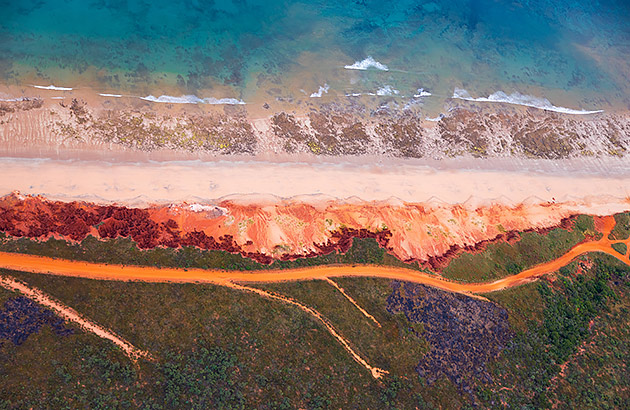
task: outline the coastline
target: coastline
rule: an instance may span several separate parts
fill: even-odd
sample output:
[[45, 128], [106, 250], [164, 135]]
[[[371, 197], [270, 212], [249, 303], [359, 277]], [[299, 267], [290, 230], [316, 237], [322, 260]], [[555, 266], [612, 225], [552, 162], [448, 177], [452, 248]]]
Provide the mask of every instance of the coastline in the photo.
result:
[[[7, 101], [0, 102], [0, 156], [29, 157], [108, 159], [112, 157], [122, 161], [180, 160], [252, 157], [272, 161], [352, 162], [352, 157], [364, 157], [371, 162], [398, 159], [420, 159], [438, 166], [437, 161], [469, 157], [487, 159], [511, 158], [516, 160], [537, 159], [563, 160], [579, 158], [605, 159], [626, 157], [630, 149], [630, 116], [626, 108], [588, 115], [571, 115], [499, 103], [491, 104], [449, 99], [437, 121], [427, 120], [421, 104], [411, 107], [396, 105], [394, 97], [371, 98], [313, 98], [318, 101], [279, 102], [270, 107], [266, 104], [226, 105], [155, 103], [141, 99], [101, 97], [90, 88], [65, 91], [35, 89], [37, 93], [28, 93], [36, 104], [27, 104], [22, 100], [10, 101], [25, 97], [25, 90], [10, 88]], [[40, 92], [49, 94], [42, 99]]]

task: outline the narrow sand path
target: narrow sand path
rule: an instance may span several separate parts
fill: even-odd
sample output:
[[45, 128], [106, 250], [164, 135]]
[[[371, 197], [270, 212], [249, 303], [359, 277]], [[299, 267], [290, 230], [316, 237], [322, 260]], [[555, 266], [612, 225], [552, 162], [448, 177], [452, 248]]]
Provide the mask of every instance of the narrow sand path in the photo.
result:
[[85, 331], [93, 333], [102, 338], [109, 340], [122, 349], [125, 354], [133, 361], [143, 358], [152, 359], [150, 354], [137, 348], [112, 332], [93, 322], [84, 318], [72, 308], [63, 305], [44, 293], [38, 289], [29, 286], [10, 277], [2, 275], [0, 278], [0, 285], [7, 290], [20, 293], [39, 304], [51, 309], [59, 316], [65, 320], [76, 324]]
[[329, 321], [322, 314], [317, 311], [290, 298], [274, 293], [251, 287], [230, 282], [226, 282], [225, 286], [236, 289], [252, 292], [271, 299], [279, 300], [285, 303], [291, 304], [312, 315], [320, 321], [325, 326], [328, 331], [344, 348], [356, 362], [368, 369], [374, 378], [377, 379], [390, 372], [373, 366], [372, 366], [356, 352], [352, 348], [349, 341], [339, 334]]
[[351, 296], [346, 293], [344, 289], [339, 286], [336, 282], [329, 278], [325, 278], [326, 281], [334, 287], [351, 303], [367, 318], [375, 323], [379, 328], [382, 325], [370, 314], [357, 303]]

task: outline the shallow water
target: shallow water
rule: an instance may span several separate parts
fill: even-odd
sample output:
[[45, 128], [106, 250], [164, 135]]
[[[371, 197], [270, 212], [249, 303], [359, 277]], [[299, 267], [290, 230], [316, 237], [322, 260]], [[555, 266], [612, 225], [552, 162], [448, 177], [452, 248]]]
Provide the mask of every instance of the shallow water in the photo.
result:
[[[367, 0], [343, 2], [326, 1], [228, 0], [204, 1], [82, 0], [44, 0], [32, 3], [14, 0], [0, 0], [3, 17], [0, 23], [0, 81], [9, 84], [78, 87], [90, 86], [106, 93], [132, 91], [141, 96], [196, 95], [200, 99], [232, 99], [256, 104], [281, 98], [307, 101], [327, 84], [329, 88], [319, 100], [344, 99], [346, 94], [363, 94], [375, 100], [388, 100], [402, 107], [411, 101], [430, 115], [439, 112], [456, 88], [466, 89], [474, 98], [486, 97], [500, 90], [508, 94], [515, 92], [549, 100], [552, 105], [579, 110], [606, 110], [630, 106], [629, 58], [630, 44], [630, 3], [624, 0], [578, 1], [524, 0], [508, 2], [494, 0], [396, 1]], [[370, 56], [380, 64], [363, 71], [345, 68]], [[431, 93], [430, 97], [413, 98], [421, 87]]]

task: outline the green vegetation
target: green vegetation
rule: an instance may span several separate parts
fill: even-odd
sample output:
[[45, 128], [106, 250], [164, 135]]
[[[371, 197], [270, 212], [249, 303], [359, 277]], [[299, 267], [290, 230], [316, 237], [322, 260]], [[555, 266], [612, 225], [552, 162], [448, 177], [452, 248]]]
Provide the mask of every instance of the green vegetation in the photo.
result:
[[610, 312], [592, 323], [590, 332], [592, 336], [583, 352], [578, 353], [569, 360], [565, 368], [565, 377], [559, 379], [552, 389], [560, 408], [573, 409], [613, 409], [630, 408], [630, 380], [627, 376], [630, 356], [630, 297], [627, 288], [618, 288], [619, 300], [610, 307]]
[[77, 332], [73, 335], [61, 338], [45, 327], [39, 333], [31, 335], [23, 345], [18, 346], [8, 343], [0, 343], [0, 408], [52, 408], [65, 409], [80, 408], [107, 409], [116, 408], [131, 409], [141, 407], [148, 409], [177, 408], [216, 409], [244, 409], [242, 394], [243, 386], [234, 380], [238, 368], [233, 357], [221, 349], [198, 347], [195, 351], [168, 355], [164, 363], [142, 363], [140, 368], [135, 367], [123, 354], [109, 343], [93, 335]]
[[[121, 336], [139, 348], [151, 352], [156, 361], [140, 360], [136, 367], [113, 344], [75, 328], [75, 334], [59, 337], [46, 325], [20, 346], [0, 339], [0, 408], [138, 408], [295, 409], [379, 408], [418, 409], [505, 408], [535, 409], [556, 406], [561, 409], [630, 408], [630, 380], [626, 377], [630, 355], [630, 268], [608, 255], [592, 254], [583, 256], [541, 281], [484, 295], [507, 310], [514, 338], [489, 367], [492, 381], [473, 380], [474, 391], [465, 393], [444, 377], [429, 386], [414, 368], [431, 347], [422, 335], [423, 327], [385, 309], [392, 290], [390, 280], [370, 278], [336, 278], [336, 282], [381, 324], [380, 328], [360, 313], [336, 288], [322, 280], [254, 285], [290, 297], [321, 312], [369, 364], [391, 371], [384, 379], [374, 380], [366, 369], [356, 363], [316, 319], [293, 306], [250, 293], [209, 284], [172, 284], [102, 281], [0, 270], [40, 289]], [[347, 255], [332, 255], [266, 266], [230, 253], [189, 248], [141, 251], [128, 239], [100, 241], [90, 237], [78, 245], [52, 239], [41, 243], [27, 239], [1, 240], [0, 250], [109, 263], [231, 269], [285, 268], [326, 263], [367, 263], [406, 266], [370, 240], [356, 240]], [[453, 260], [447, 269], [472, 281], [476, 274], [494, 278], [555, 257], [593, 231], [591, 217], [578, 218], [573, 231], [557, 229], [545, 235], [529, 232], [516, 244], [495, 244], [476, 255], [465, 254]], [[0, 288], [0, 307], [15, 294]]]
[[400, 374], [412, 373], [418, 359], [428, 348], [425, 341], [415, 336], [410, 328], [417, 325], [409, 324], [402, 314], [393, 316], [385, 311], [386, 300], [391, 292], [390, 281], [376, 278], [360, 278], [360, 280], [346, 280], [345, 283], [353, 282], [354, 287], [345, 291], [354, 299], [355, 293], [361, 296], [361, 302], [357, 301], [365, 309], [369, 308], [368, 312], [375, 312], [373, 315], [382, 327], [380, 328], [372, 321], [367, 318], [334, 287], [325, 281], [311, 281], [262, 284], [253, 286], [288, 296], [317, 310], [335, 324], [337, 328], [357, 349], [370, 359], [370, 364]]
[[417, 264], [406, 264], [379, 246], [375, 239], [366, 239], [354, 238], [352, 247], [344, 254], [335, 253], [309, 258], [304, 258], [291, 261], [276, 261], [269, 265], [262, 264], [240, 255], [218, 250], [203, 250], [193, 247], [185, 247], [180, 249], [166, 248], [157, 248], [146, 250], [140, 250], [130, 238], [120, 238], [101, 241], [92, 236], [88, 236], [82, 242], [75, 244], [52, 238], [45, 241], [39, 241], [26, 238], [11, 239], [0, 233], [0, 251], [22, 253], [92, 262], [147, 266], [212, 269], [237, 270], [246, 271], [268, 269], [284, 269], [333, 264], [372, 264], [403, 267], [413, 269], [420, 269]]
[[[488, 407], [498, 407], [499, 399], [510, 408], [549, 408], [554, 403], [566, 404], [554, 389], [554, 379], [559, 377], [561, 366], [567, 362], [589, 338], [594, 337], [590, 327], [601, 315], [610, 321], [609, 311], [620, 302], [620, 295], [627, 295], [628, 275], [630, 271], [627, 266], [614, 263], [608, 256], [602, 257], [594, 257], [595, 264], [590, 275], [562, 275], [550, 285], [541, 281], [537, 286], [544, 308], [541, 321], [530, 320], [527, 331], [518, 331], [510, 346], [506, 349], [494, 366], [495, 384], [491, 387], [480, 388], [480, 397]], [[576, 389], [587, 390], [587, 385], [576, 385]], [[576, 381], [560, 377], [570, 384]], [[628, 304], [627, 296], [621, 303]], [[621, 278], [621, 287], [615, 285]], [[618, 399], [617, 397], [614, 404], [619, 405]], [[619, 366], [617, 376], [621, 375]], [[494, 389], [494, 394], [487, 394]], [[510, 389], [500, 389], [505, 386]]]
[[614, 249], [622, 255], [625, 255], [627, 252], [627, 245], [623, 243], [616, 243], [611, 245], [613, 249]]
[[521, 234], [521, 239], [513, 244], [503, 242], [488, 245], [485, 251], [473, 254], [469, 253], [464, 253], [451, 261], [443, 271], [443, 276], [450, 279], [466, 282], [479, 282], [493, 280], [516, 274], [537, 264], [555, 259], [566, 253], [569, 249], [585, 239], [585, 235], [594, 235], [593, 217], [582, 215], [576, 219], [572, 230], [557, 228], [545, 234], [534, 232], [528, 232]]
[[537, 282], [532, 282], [521, 286], [507, 289], [497, 292], [486, 294], [484, 296], [508, 310], [510, 324], [516, 331], [526, 331], [531, 320], [538, 321], [542, 318], [544, 306], [543, 301], [539, 292]]
[[621, 213], [614, 216], [616, 224], [613, 230], [609, 236], [610, 239], [615, 240], [624, 240], [630, 238], [630, 213]]
[[[425, 347], [422, 341], [407, 331], [410, 325], [403, 317], [391, 315], [385, 310], [384, 299], [387, 295], [388, 281], [381, 281], [376, 291], [372, 289], [374, 281], [357, 282], [353, 289], [373, 301], [369, 307], [383, 325], [382, 330], [367, 322], [350, 302], [336, 295], [336, 290], [328, 284], [328, 290], [319, 289], [323, 282], [304, 283], [302, 291], [321, 290], [323, 297], [314, 296], [312, 304], [328, 313], [336, 311], [330, 322], [342, 332], [367, 333], [357, 339], [357, 349], [369, 362], [380, 361], [402, 371], [382, 380], [375, 381], [366, 369], [356, 363], [316, 319], [294, 307], [250, 293], [208, 284], [166, 284], [102, 281], [14, 272], [7, 273], [44, 291], [98, 323], [120, 334], [137, 347], [151, 352], [157, 359], [156, 364], [141, 360], [135, 375], [128, 384], [98, 386], [97, 378], [89, 395], [107, 395], [106, 388], [129, 390], [128, 396], [141, 403], [155, 403], [155, 408], [191, 408], [189, 404], [203, 399], [194, 392], [199, 390], [199, 380], [209, 379], [201, 374], [195, 379], [182, 375], [192, 368], [206, 368], [193, 364], [205, 356], [194, 352], [203, 347], [222, 358], [217, 371], [230, 379], [221, 383], [232, 386], [233, 391], [225, 401], [233, 408], [291, 409], [296, 408], [384, 408], [384, 400], [402, 409], [423, 398], [418, 395], [419, 381], [412, 366]], [[37, 367], [39, 361], [65, 363], [80, 362], [83, 354], [79, 347], [91, 345], [94, 338], [79, 332], [80, 337], [91, 337], [78, 343], [76, 350], [55, 352], [57, 344], [73, 344], [77, 336], [71, 335], [50, 344], [49, 357], [30, 357], [42, 342], [34, 335], [22, 346], [3, 345], [0, 350], [10, 348], [16, 362], [23, 361], [24, 367], [7, 366], [7, 379], [22, 371], [28, 377], [27, 367], [36, 368], [40, 378], [32, 382], [10, 383], [0, 389], [0, 397], [12, 396], [19, 409], [38, 402], [35, 398], [59, 384], [68, 395], [79, 394], [76, 380], [96, 378], [100, 370], [84, 374], [77, 370], [69, 382], [51, 376], [55, 371], [54, 366]], [[98, 347], [104, 343], [122, 365], [130, 362], [113, 346], [99, 340]], [[167, 390], [166, 376], [177, 371], [181, 376], [172, 376], [181, 386]], [[179, 406], [168, 404], [167, 397], [178, 397]], [[78, 402], [70, 407], [95, 407]], [[216, 408], [217, 396], [212, 396], [213, 405], [205, 408]], [[119, 383], [116, 376], [111, 383]], [[403, 348], [414, 349], [403, 353]], [[437, 400], [428, 396], [426, 401]], [[295, 283], [298, 290], [302, 284]]]
[[[427, 386], [413, 369], [429, 346], [411, 330], [419, 331], [401, 315], [392, 315], [385, 310], [386, 300], [391, 291], [389, 280], [366, 278], [340, 278], [335, 281], [383, 325], [379, 328], [365, 317], [331, 285], [323, 281], [256, 285], [283, 294], [321, 311], [369, 363], [392, 372], [384, 380], [374, 381], [311, 316], [293, 307], [248, 293], [206, 284], [157, 284], [112, 282], [11, 272], [8, 273], [46, 292], [154, 354], [158, 362], [141, 361], [136, 369], [112, 344], [82, 333], [60, 338], [45, 328], [21, 346], [0, 344], [0, 356], [6, 359], [0, 397], [11, 397], [14, 407], [35, 406], [44, 399], [69, 398], [68, 408], [88, 407], [99, 408], [133, 408], [129, 403], [142, 402], [146, 408], [194, 408], [193, 403], [211, 403], [211, 408], [449, 408], [465, 408], [472, 399], [444, 379]], [[567, 266], [553, 283], [534, 283], [486, 295], [507, 309], [516, 337], [491, 368], [494, 379], [489, 385], [477, 380], [476, 400], [493, 409], [499, 397], [514, 408], [542, 408], [558, 402], [561, 408], [573, 408], [580, 403], [569, 395], [577, 392], [594, 407], [622, 408], [627, 396], [614, 393], [616, 386], [626, 386], [627, 326], [630, 304], [628, 268], [606, 256], [588, 256]], [[566, 377], [558, 377], [560, 366], [568, 362]], [[593, 262], [593, 268], [577, 276], [576, 271]], [[580, 345], [587, 350], [576, 356]]]

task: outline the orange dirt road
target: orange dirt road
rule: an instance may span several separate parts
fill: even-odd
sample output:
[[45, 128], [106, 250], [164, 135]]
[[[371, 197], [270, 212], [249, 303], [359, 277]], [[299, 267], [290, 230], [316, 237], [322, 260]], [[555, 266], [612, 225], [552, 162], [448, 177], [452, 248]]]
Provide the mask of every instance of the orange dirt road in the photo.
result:
[[452, 292], [468, 294], [478, 294], [496, 291], [526, 283], [553, 272], [564, 266], [580, 255], [590, 252], [602, 252], [613, 256], [629, 265], [628, 255], [621, 255], [610, 246], [615, 243], [625, 243], [630, 246], [630, 238], [623, 241], [610, 241], [607, 236], [615, 225], [614, 217], [606, 217], [601, 220], [602, 239], [578, 244], [562, 256], [554, 260], [523, 271], [516, 275], [485, 283], [463, 283], [451, 281], [438, 276], [403, 268], [365, 265], [357, 265], [351, 266], [339, 265], [271, 271], [232, 271], [131, 266], [82, 262], [21, 254], [0, 252], [0, 268], [38, 273], [106, 280], [119, 280], [161, 282], [204, 282], [228, 285], [233, 282], [273, 282], [311, 280], [319, 279], [323, 280], [334, 277], [374, 277], [392, 279], [424, 284]]

